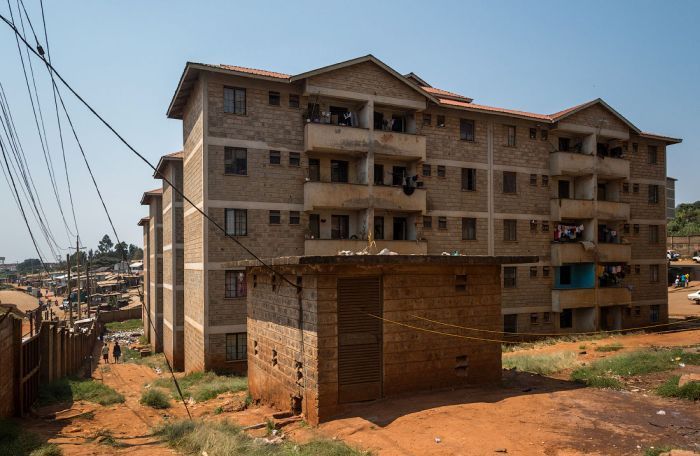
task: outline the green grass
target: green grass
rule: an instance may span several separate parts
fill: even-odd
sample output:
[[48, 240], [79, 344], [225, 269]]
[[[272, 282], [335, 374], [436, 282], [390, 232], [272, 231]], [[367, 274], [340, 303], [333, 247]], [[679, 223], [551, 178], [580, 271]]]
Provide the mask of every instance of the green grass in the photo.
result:
[[514, 368], [519, 371], [528, 372], [544, 375], [548, 375], [554, 373], [573, 367], [577, 364], [576, 353], [568, 351], [566, 352], [557, 352], [549, 354], [518, 354], [507, 356], [503, 358], [503, 368]]
[[531, 342], [525, 342], [517, 344], [502, 344], [502, 352], [510, 352], [533, 349], [554, 345], [558, 343], [567, 342], [592, 341], [599, 340], [610, 336], [608, 334], [600, 333], [595, 334], [585, 335], [565, 335], [553, 337], [548, 337]]
[[[184, 396], [193, 398], [199, 402], [205, 401], [214, 398], [223, 393], [228, 392], [237, 392], [247, 390], [247, 377], [235, 376], [218, 375], [213, 372], [195, 372], [186, 375], [178, 379], [179, 384]], [[179, 399], [175, 385], [171, 377], [167, 376], [159, 379], [153, 382], [152, 386], [166, 388], [170, 390], [174, 398]]]
[[128, 320], [120, 322], [112, 322], [105, 325], [108, 330], [113, 331], [134, 331], [143, 328], [143, 321], [140, 319], [131, 319], [133, 320]]
[[245, 433], [237, 426], [227, 422], [210, 422], [181, 420], [165, 424], [155, 431], [155, 435], [159, 436], [173, 448], [185, 454], [206, 454], [210, 456], [220, 456], [238, 454], [244, 454], [250, 456], [359, 456], [370, 454], [353, 449], [341, 441], [322, 440], [313, 440], [304, 444], [297, 444], [289, 442], [273, 445], [257, 442]]
[[687, 353], [680, 349], [669, 349], [657, 350], [651, 349], [632, 352], [598, 360], [587, 366], [581, 367], [572, 372], [571, 379], [592, 387], [621, 389], [623, 385], [619, 379], [633, 376], [666, 371], [676, 368], [679, 363], [692, 364], [700, 364], [700, 353]]
[[122, 347], [122, 357], [123, 361], [148, 366], [152, 368], [160, 368], [164, 372], [168, 371], [168, 369], [163, 353], [154, 354], [144, 357], [142, 357], [139, 351], [126, 347]]
[[97, 381], [73, 378], [64, 378], [45, 385], [41, 385], [39, 391], [38, 404], [41, 406], [61, 402], [81, 400], [97, 403], [104, 406], [124, 402], [124, 397], [113, 389]]
[[671, 451], [673, 448], [669, 446], [662, 446], [658, 447], [651, 447], [646, 449], [644, 453], [644, 456], [658, 456], [664, 453]]
[[596, 353], [597, 352], [611, 352], [618, 351], [624, 348], [624, 346], [620, 343], [615, 342], [611, 344], [599, 346], [595, 348]]
[[161, 390], [157, 388], [149, 388], [143, 392], [140, 401], [141, 404], [149, 406], [155, 409], [164, 409], [170, 407], [170, 402], [168, 396]]
[[0, 420], [0, 455], [25, 456], [61, 456], [62, 452], [58, 446], [51, 444], [44, 443], [36, 434], [24, 431], [20, 427], [15, 421], [9, 420]]
[[681, 387], [678, 386], [680, 376], [673, 376], [655, 390], [657, 394], [664, 397], [675, 397], [693, 401], [697, 401], [700, 400], [700, 382], [690, 382]]

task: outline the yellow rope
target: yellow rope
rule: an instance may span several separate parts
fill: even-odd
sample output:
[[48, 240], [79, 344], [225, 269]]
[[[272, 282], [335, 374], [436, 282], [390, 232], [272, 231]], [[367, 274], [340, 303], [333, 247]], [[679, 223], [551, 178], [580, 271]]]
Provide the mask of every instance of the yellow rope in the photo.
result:
[[668, 323], [629, 328], [616, 330], [585, 332], [547, 333], [533, 333], [511, 332], [498, 331], [481, 329], [462, 326], [430, 319], [416, 315], [409, 315], [412, 317], [445, 326], [469, 330], [479, 332], [504, 335], [542, 336], [557, 337], [573, 335], [591, 335], [609, 333], [615, 333], [625, 331], [632, 331], [651, 328], [668, 326], [678, 324], [695, 321], [700, 321], [700, 318], [694, 318]]

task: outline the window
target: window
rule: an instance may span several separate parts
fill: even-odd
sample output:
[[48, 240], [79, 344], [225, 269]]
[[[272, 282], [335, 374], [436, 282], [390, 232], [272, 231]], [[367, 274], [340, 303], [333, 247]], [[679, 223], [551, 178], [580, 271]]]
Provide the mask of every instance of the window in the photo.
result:
[[392, 185], [398, 186], [402, 186], [404, 183], [404, 178], [408, 175], [408, 171], [406, 167], [402, 166], [392, 166]]
[[516, 267], [504, 267], [503, 270], [504, 279], [504, 283], [503, 288], [515, 288], [517, 284], [517, 271]]
[[529, 131], [529, 139], [534, 140], [537, 138], [537, 129], [535, 128], [530, 128]]
[[432, 118], [431, 114], [423, 114], [423, 124], [424, 126], [428, 126], [431, 125]]
[[539, 314], [537, 313], [531, 313], [530, 316], [530, 324], [533, 325], [538, 325], [539, 323]]
[[300, 212], [298, 211], [290, 211], [289, 214], [289, 224], [292, 225], [299, 225], [300, 223]]
[[385, 239], [384, 234], [384, 217], [382, 216], [375, 216], [374, 219], [374, 239], [377, 240], [381, 240]]
[[295, 94], [290, 94], [289, 97], [288, 104], [290, 108], [299, 108], [300, 106], [300, 100], [299, 95]]
[[541, 140], [545, 141], [548, 140], [548, 130], [543, 130], [545, 129], [541, 130], [540, 129]]
[[246, 113], [246, 89], [240, 88], [224, 87], [224, 112], [245, 115]]
[[659, 319], [659, 315], [661, 312], [661, 307], [657, 304], [652, 305], [654, 306], [649, 306], [649, 319], [652, 323], [656, 323]]
[[659, 200], [659, 186], [657, 185], [649, 185], [648, 188], [648, 203], [651, 204], [658, 204]]
[[331, 239], [349, 239], [349, 215], [331, 215]]
[[529, 181], [531, 186], [537, 186], [537, 174], [530, 174], [530, 179]]
[[230, 147], [224, 147], [224, 170], [225, 174], [240, 175], [247, 175], [247, 149]]
[[309, 158], [309, 167], [308, 176], [310, 181], [314, 181], [316, 182], [320, 181], [320, 159]]
[[542, 318], [543, 323], [549, 323], [551, 317], [550, 312], [543, 312], [543, 320]]
[[517, 175], [515, 172], [503, 171], [503, 193], [516, 193], [517, 189]]
[[623, 193], [629, 193], [629, 184], [628, 182], [624, 182], [622, 188]]
[[229, 270], [225, 272], [225, 298], [238, 298], [246, 296], [246, 279], [244, 271], [233, 271]]
[[431, 165], [429, 164], [423, 164], [422, 167], [422, 176], [426, 177], [430, 177], [431, 175]]
[[550, 271], [549, 266], [543, 266], [542, 271], [542, 276], [545, 277], [549, 277], [549, 275]]
[[504, 232], [504, 241], [517, 241], [517, 220], [503, 220]]
[[475, 141], [475, 125], [473, 120], [464, 119], [460, 119], [460, 139], [466, 141]]
[[280, 224], [281, 222], [281, 214], [279, 210], [270, 210], [269, 213], [269, 224]]
[[442, 230], [446, 230], [447, 228], [447, 218], [445, 217], [438, 217], [438, 228]]
[[462, 240], [476, 240], [476, 218], [462, 218]]
[[536, 278], [538, 274], [538, 270], [537, 266], [531, 266], [530, 269], [530, 278]]
[[243, 333], [230, 333], [226, 334], [226, 361], [243, 361], [247, 360], [247, 336], [245, 332]]
[[659, 280], [659, 265], [657, 264], [653, 264], [649, 266], [650, 276], [650, 282], [658, 282]]
[[374, 184], [377, 185], [384, 185], [384, 166], [381, 164], [374, 164]]
[[311, 239], [320, 239], [320, 214], [309, 214], [309, 230]]
[[510, 147], [515, 147], [516, 145], [516, 127], [514, 126], [506, 126], [507, 130], [507, 141], [506, 145]]
[[300, 153], [298, 152], [290, 152], [289, 155], [289, 166], [299, 167], [301, 163]]
[[517, 331], [517, 314], [507, 314], [509, 315], [504, 315], [504, 332], [509, 333], [516, 333]]
[[633, 193], [639, 193], [639, 189], [640, 187], [638, 183], [634, 183], [633, 186]]
[[437, 168], [437, 176], [440, 177], [446, 177], [446, 170], [445, 166], [442, 165], [438, 165]]
[[348, 161], [331, 160], [331, 182], [348, 183]]
[[280, 93], [275, 91], [269, 91], [268, 97], [269, 101], [269, 105], [275, 106], [279, 106], [280, 105], [281, 97]]
[[467, 276], [465, 275], [456, 275], [455, 278], [455, 290], [459, 292], [466, 292], [467, 286]]
[[636, 264], [635, 267], [635, 274], [638, 275], [641, 273], [641, 266], [638, 264]]
[[269, 151], [269, 163], [271, 164], [275, 164], [277, 165], [281, 163], [281, 155], [280, 151], [276, 151], [273, 150]]
[[560, 322], [559, 327], [562, 328], [572, 328], [573, 324], [573, 310], [571, 309], [563, 309], [561, 313], [560, 314]]
[[640, 230], [640, 225], [638, 224], [634, 224], [633, 226], [633, 230], [634, 234], [639, 234]]
[[542, 221], [541, 224], [541, 231], [544, 232], [549, 232], [549, 222], [545, 221]]
[[633, 153], [636, 154], [638, 151], [638, 143], [633, 143], [632, 146]]
[[432, 217], [428, 216], [424, 216], [423, 219], [423, 228], [426, 229], [432, 229]]
[[658, 151], [657, 146], [653, 146], [649, 145], [651, 146], [647, 146], [648, 160], [648, 164], [657, 164], [658, 158]]
[[541, 178], [541, 183], [542, 187], [548, 187], [549, 185], [549, 176], [547, 175], [542, 175]]
[[445, 126], [445, 116], [443, 115], [438, 115], [437, 118], [437, 127], [444, 128]]
[[635, 306], [633, 310], [634, 310], [634, 315], [636, 316], [640, 316], [641, 314], [641, 306]]
[[659, 241], [659, 226], [657, 225], [649, 225], [649, 243], [654, 244], [658, 243]]
[[532, 232], [536, 232], [537, 230], [537, 221], [535, 220], [530, 220], [530, 231]]
[[558, 150], [563, 152], [568, 151], [569, 151], [571, 146], [571, 142], [570, 138], [560, 137], [558, 139]]
[[226, 234], [234, 236], [243, 236], [247, 235], [247, 210], [243, 209], [225, 209], [225, 230]]
[[571, 266], [561, 266], [559, 269], [559, 284], [562, 285], [571, 285], [572, 274], [572, 270]]
[[462, 190], [471, 191], [476, 191], [476, 169], [470, 168], [461, 168], [461, 181]]
[[629, 234], [630, 232], [630, 225], [628, 224], [624, 224], [623, 227], [623, 233], [625, 234]]

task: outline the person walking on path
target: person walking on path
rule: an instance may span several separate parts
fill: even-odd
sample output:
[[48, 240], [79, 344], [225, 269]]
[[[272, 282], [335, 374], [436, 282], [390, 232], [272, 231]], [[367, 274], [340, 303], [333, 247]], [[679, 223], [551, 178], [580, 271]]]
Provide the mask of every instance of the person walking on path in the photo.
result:
[[108, 343], [104, 343], [102, 348], [101, 351], [103, 360], [105, 364], [108, 364], [109, 362], [109, 348], [107, 344]]
[[114, 356], [115, 363], [118, 363], [121, 355], [121, 348], [119, 345], [118, 341], [115, 341], [112, 352], [113, 358]]

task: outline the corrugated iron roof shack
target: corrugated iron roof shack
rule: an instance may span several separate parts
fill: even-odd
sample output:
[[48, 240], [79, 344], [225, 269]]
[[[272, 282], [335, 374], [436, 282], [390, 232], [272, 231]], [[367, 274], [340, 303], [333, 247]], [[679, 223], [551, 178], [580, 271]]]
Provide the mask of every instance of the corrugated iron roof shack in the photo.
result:
[[[247, 270], [247, 348], [249, 388], [253, 398], [281, 409], [304, 414], [309, 423], [317, 424], [342, 411], [344, 405], [414, 391], [500, 381], [501, 375], [501, 348], [499, 343], [441, 335], [424, 329], [487, 338], [484, 334], [452, 329], [415, 318], [415, 315], [466, 327], [497, 331], [502, 329], [501, 302], [501, 265], [538, 262], [537, 256], [474, 256], [364, 255], [346, 256], [286, 257], [269, 260], [276, 273], [254, 261], [235, 262]], [[280, 275], [302, 288], [300, 293]]]

